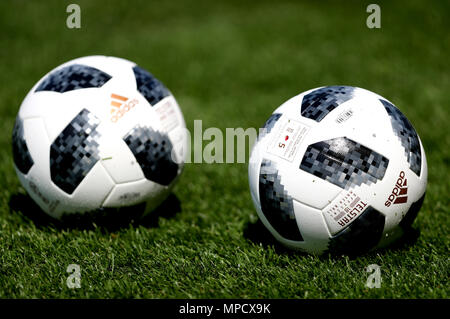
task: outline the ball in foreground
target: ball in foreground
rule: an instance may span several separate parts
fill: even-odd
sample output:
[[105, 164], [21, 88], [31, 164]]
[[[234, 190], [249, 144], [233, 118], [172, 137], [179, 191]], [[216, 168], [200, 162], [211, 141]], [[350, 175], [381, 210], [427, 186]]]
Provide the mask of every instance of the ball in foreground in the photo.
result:
[[391, 102], [376, 94], [360, 88], [345, 86], [328, 86], [307, 91], [292, 98], [275, 110], [265, 124], [252, 151], [249, 167], [249, 181], [252, 198], [260, 219], [278, 241], [291, 248], [317, 254], [328, 252], [335, 254], [361, 254], [374, 248], [388, 245], [400, 237], [411, 225], [423, 203], [427, 182], [427, 164], [424, 150], [419, 137], [410, 122]]
[[58, 218], [75, 213], [83, 213], [101, 211], [108, 208], [131, 207], [145, 213], [151, 211], [166, 198], [181, 172], [184, 160], [182, 149], [186, 150], [184, 132], [185, 125], [182, 113], [174, 97], [166, 87], [148, 72], [134, 63], [120, 58], [101, 56], [89, 56], [70, 61], [54, 69], [37, 82], [25, 98], [18, 113], [13, 131], [13, 155], [16, 172], [23, 186], [36, 203], [47, 213], [53, 217]]

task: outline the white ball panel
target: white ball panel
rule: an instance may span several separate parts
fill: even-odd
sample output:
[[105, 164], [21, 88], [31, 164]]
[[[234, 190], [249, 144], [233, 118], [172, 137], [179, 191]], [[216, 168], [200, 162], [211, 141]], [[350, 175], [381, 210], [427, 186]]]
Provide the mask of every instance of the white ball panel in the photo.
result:
[[51, 181], [50, 174], [49, 155], [41, 156], [44, 154], [49, 154], [50, 144], [44, 124], [43, 120], [39, 118], [31, 118], [23, 120], [24, 133], [24, 137], [27, 143], [28, 150], [34, 162], [28, 174], [25, 176], [16, 170], [20, 179], [22, 184], [29, 194], [42, 209], [54, 217], [59, 217], [61, 205], [69, 196], [57, 188]]
[[49, 162], [48, 156], [42, 156], [42, 154], [49, 154], [50, 145], [50, 141], [45, 127], [44, 121], [40, 118], [31, 118], [23, 120], [23, 136], [26, 142], [30, 155], [34, 162], [33, 164], [47, 169], [44, 170], [49, 174], [49, 170], [48, 166]]
[[[288, 247], [293, 249], [306, 251], [312, 253], [320, 253], [327, 249], [329, 239], [329, 235], [320, 210], [315, 209], [301, 204], [294, 200], [294, 211], [296, 216], [296, 220], [302, 235], [304, 241], [295, 241], [286, 239], [279, 235], [279, 233], [272, 227], [263, 213], [259, 204], [260, 203], [254, 203], [259, 217], [266, 228], [270, 231], [277, 241]], [[307, 229], [310, 225], [311, 229]]]
[[40, 116], [44, 121], [50, 140], [53, 142], [58, 136], [67, 126], [84, 108], [90, 111], [94, 110], [99, 100], [97, 88], [90, 88], [86, 89], [83, 89], [83, 95], [77, 90], [66, 92], [62, 94], [51, 92], [55, 95], [59, 95], [59, 97], [50, 101], [47, 100], [48, 95], [46, 91], [38, 92], [33, 96], [33, 107], [40, 111]]
[[328, 245], [330, 234], [326, 225], [322, 212], [319, 210], [303, 204], [295, 200], [293, 201], [296, 220], [301, 234], [304, 240], [304, 243], [298, 243], [299, 247], [303, 247], [309, 250], [314, 251], [321, 251], [326, 250]]
[[44, 117], [48, 114], [50, 114], [56, 110], [56, 108], [65, 108], [64, 101], [59, 93], [48, 91], [41, 91], [34, 94], [28, 94], [21, 104], [19, 111], [19, 115], [21, 118]]
[[165, 187], [156, 183], [146, 180], [138, 181], [116, 185], [109, 195], [103, 203], [103, 207], [118, 207], [135, 205], [151, 198], [148, 204], [154, 208], [155, 207], [160, 204], [170, 191], [170, 187]]
[[342, 190], [341, 188], [333, 184], [314, 175], [300, 169], [299, 166], [291, 164], [292, 165], [279, 165], [279, 173], [281, 177], [281, 181], [290, 196], [300, 202], [317, 209], [322, 209], [330, 203]]
[[98, 141], [99, 145], [99, 155], [101, 163], [116, 184], [125, 183], [139, 180], [145, 178], [145, 177], [141, 168], [137, 162], [135, 157], [129, 148], [123, 140], [119, 138], [113, 138], [112, 136], [105, 135], [102, 134]]
[[104, 200], [112, 190], [115, 184], [105, 169], [98, 161], [92, 168], [87, 175], [81, 182], [75, 190], [70, 199], [64, 203], [65, 208], [64, 213], [74, 213], [94, 210], [99, 208]]

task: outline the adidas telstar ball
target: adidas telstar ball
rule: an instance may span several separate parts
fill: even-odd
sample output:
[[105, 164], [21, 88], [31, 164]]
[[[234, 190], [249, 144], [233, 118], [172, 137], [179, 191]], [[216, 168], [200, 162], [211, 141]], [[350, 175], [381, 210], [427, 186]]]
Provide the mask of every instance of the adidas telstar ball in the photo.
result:
[[427, 166], [425, 154], [420, 138], [407, 118], [387, 99], [364, 89], [347, 86], [328, 86], [307, 91], [292, 98], [275, 110], [265, 124], [252, 150], [249, 167], [249, 181], [252, 198], [260, 219], [278, 241], [289, 247], [311, 253], [360, 254], [377, 247], [385, 246], [399, 238], [411, 225], [423, 203], [427, 182]]
[[15, 168], [22, 185], [43, 211], [56, 218], [72, 214], [102, 211], [109, 208], [132, 207], [145, 213], [151, 211], [166, 198], [181, 172], [184, 161], [183, 150], [186, 150], [185, 125], [182, 113], [174, 97], [166, 87], [151, 74], [133, 62], [114, 57], [98, 56], [87, 56], [70, 61], [54, 69], [37, 82], [24, 99], [15, 122], [12, 141]]

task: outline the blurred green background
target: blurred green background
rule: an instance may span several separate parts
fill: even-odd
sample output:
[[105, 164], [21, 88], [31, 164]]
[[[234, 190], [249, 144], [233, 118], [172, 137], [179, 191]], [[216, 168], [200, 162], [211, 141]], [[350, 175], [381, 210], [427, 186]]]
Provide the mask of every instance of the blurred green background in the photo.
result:
[[[367, 29], [366, 1], [75, 1], [81, 8], [81, 29], [68, 29], [66, 7], [74, 1], [7, 1], [0, 1], [0, 117], [0, 176], [0, 297], [27, 298], [175, 298], [447, 298], [449, 291], [448, 253], [449, 249], [449, 165], [450, 161], [449, 104], [450, 3], [446, 1], [377, 1], [381, 8], [381, 29]], [[195, 119], [202, 119], [204, 127], [260, 127], [276, 107], [289, 98], [310, 88], [336, 84], [362, 87], [378, 93], [395, 103], [414, 125], [425, 147], [429, 168], [429, 184], [425, 203], [413, 226], [420, 230], [420, 237], [412, 243], [354, 258], [315, 257], [286, 251], [270, 241], [258, 240], [268, 234], [246, 235], [258, 219], [249, 195], [246, 164], [188, 164], [174, 192], [181, 204], [181, 212], [174, 214], [163, 212], [146, 223], [133, 223], [112, 231], [93, 226], [89, 229], [63, 229], [32, 217], [35, 212], [17, 208], [12, 202], [13, 197], [25, 193], [14, 173], [11, 148], [11, 131], [22, 99], [38, 79], [54, 67], [73, 58], [95, 54], [118, 56], [134, 61], [154, 74], [173, 92], [183, 111], [188, 128], [192, 130]], [[66, 285], [66, 266], [72, 263], [79, 264], [82, 271], [81, 289], [69, 289]], [[367, 289], [365, 285], [368, 274], [364, 269], [371, 264], [380, 264], [383, 282], [380, 289]]]

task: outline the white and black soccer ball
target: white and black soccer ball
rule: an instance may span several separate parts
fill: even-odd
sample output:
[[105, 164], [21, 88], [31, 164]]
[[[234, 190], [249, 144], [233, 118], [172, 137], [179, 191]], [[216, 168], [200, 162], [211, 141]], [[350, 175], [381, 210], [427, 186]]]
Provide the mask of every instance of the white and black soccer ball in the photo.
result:
[[249, 181], [252, 198], [260, 219], [278, 241], [289, 247], [311, 253], [359, 254], [376, 247], [384, 246], [401, 236], [405, 229], [411, 226], [423, 202], [427, 183], [427, 164], [424, 150], [419, 137], [410, 122], [391, 102], [372, 92], [359, 88], [347, 86], [328, 86], [307, 91], [292, 98], [275, 110], [265, 124], [252, 150], [249, 167]]
[[13, 157], [16, 171], [22, 185], [43, 211], [58, 219], [71, 214], [101, 211], [107, 208], [134, 207], [143, 213], [151, 211], [167, 197], [183, 168], [186, 145], [184, 118], [175, 98], [165, 86], [147, 71], [130, 61], [115, 57], [97, 56], [87, 56], [70, 61], [55, 68], [37, 82], [24, 99], [17, 116], [13, 132]]

